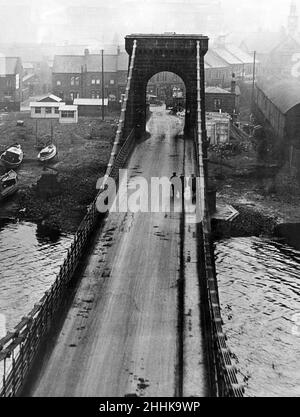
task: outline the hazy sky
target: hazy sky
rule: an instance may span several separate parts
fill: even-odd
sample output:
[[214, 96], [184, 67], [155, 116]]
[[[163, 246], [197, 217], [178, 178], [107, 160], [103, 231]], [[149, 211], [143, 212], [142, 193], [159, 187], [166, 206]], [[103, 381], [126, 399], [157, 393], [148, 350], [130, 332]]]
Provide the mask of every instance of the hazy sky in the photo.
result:
[[[274, 0], [49, 0], [0, 0], [0, 15], [1, 37], [0, 41], [5, 42], [35, 41], [42, 42], [80, 42], [84, 43], [90, 40], [106, 42], [116, 37], [114, 33], [119, 33], [121, 38], [128, 33], [141, 32], [147, 33], [156, 32], [174, 31], [178, 33], [189, 33], [193, 32], [214, 35], [221, 32], [230, 33], [244, 31], [248, 32], [255, 31], [259, 28], [278, 31], [281, 26], [286, 24], [290, 6], [290, 1]], [[300, 14], [300, 0], [295, 0], [296, 4]]]

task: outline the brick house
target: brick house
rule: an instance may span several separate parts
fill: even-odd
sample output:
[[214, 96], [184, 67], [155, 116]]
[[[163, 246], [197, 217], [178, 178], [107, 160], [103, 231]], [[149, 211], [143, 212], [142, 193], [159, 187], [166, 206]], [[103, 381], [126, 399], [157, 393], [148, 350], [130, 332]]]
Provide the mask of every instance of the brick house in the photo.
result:
[[221, 111], [223, 113], [227, 113], [232, 115], [238, 112], [237, 103], [237, 98], [236, 93], [232, 91], [228, 91], [219, 87], [206, 87], [205, 91], [206, 105], [206, 112], [217, 112]]
[[18, 57], [7, 57], [1, 56], [0, 59], [0, 108], [6, 108], [9, 110], [16, 110], [16, 111], [20, 109], [20, 103], [22, 100], [22, 89], [23, 69], [21, 59]]
[[[102, 59], [101, 54], [90, 54], [86, 48], [84, 55], [56, 55], [54, 59], [52, 75], [52, 89], [55, 95], [59, 96], [65, 101], [70, 102], [77, 98], [88, 98], [97, 99], [102, 98]], [[109, 103], [117, 103], [120, 98], [121, 91], [125, 90], [127, 77], [128, 61], [120, 52], [116, 54], [104, 55], [104, 97], [109, 99]]]

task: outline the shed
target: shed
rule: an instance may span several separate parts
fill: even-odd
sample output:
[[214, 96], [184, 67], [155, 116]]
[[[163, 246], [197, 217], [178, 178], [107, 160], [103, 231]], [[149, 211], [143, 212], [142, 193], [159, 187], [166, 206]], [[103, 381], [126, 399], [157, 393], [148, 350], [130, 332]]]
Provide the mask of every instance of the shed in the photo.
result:
[[65, 105], [65, 103], [51, 101], [53, 102], [46, 102], [38, 101], [36, 102], [30, 102], [31, 118], [59, 118], [59, 109], [61, 105]]
[[60, 105], [59, 110], [59, 123], [66, 124], [73, 123], [77, 123], [78, 121], [78, 106], [74, 105]]
[[75, 99], [74, 100], [74, 105], [78, 106], [78, 115], [80, 116], [95, 117], [99, 117], [101, 114], [102, 110], [102, 106], [103, 104], [105, 108], [106, 107], [108, 106], [108, 98], [103, 99], [105, 100], [99, 99], [81, 98], [77, 98]]
[[225, 143], [229, 141], [230, 133], [230, 115], [226, 113], [206, 112], [206, 117], [207, 137], [210, 138], [210, 142], [212, 145], [216, 144]]

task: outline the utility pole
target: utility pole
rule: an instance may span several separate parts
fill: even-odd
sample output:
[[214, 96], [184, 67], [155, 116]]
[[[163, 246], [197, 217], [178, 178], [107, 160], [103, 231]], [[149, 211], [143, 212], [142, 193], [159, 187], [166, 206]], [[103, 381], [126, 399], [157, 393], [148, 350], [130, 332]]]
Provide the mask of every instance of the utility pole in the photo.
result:
[[104, 97], [105, 93], [104, 80], [104, 51], [102, 48], [101, 52], [102, 64], [102, 121], [104, 121]]
[[255, 86], [256, 68], [256, 51], [254, 51], [253, 60], [253, 72], [252, 89], [251, 106], [251, 111], [253, 114], [254, 108], [254, 94]]

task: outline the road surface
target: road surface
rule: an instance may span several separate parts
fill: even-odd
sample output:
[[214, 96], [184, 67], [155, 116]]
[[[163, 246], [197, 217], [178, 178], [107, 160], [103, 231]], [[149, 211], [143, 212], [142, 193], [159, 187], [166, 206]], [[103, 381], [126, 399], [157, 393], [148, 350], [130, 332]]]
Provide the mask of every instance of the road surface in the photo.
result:
[[[182, 363], [183, 359], [178, 290], [182, 281], [182, 218], [180, 213], [110, 213], [90, 255], [66, 318], [58, 335], [48, 343], [48, 350], [34, 369], [22, 395], [27, 396], [69, 396], [73, 397], [90, 396], [124, 396], [131, 393], [140, 396], [164, 396], [169, 397], [182, 395]], [[182, 173], [185, 167], [185, 145], [182, 137], [175, 137], [182, 129], [179, 118], [168, 115], [163, 108], [155, 110], [148, 124], [149, 136], [137, 145], [128, 165], [128, 177], [131, 184], [138, 175], [147, 178], [167, 175], [168, 179], [173, 172]]]

